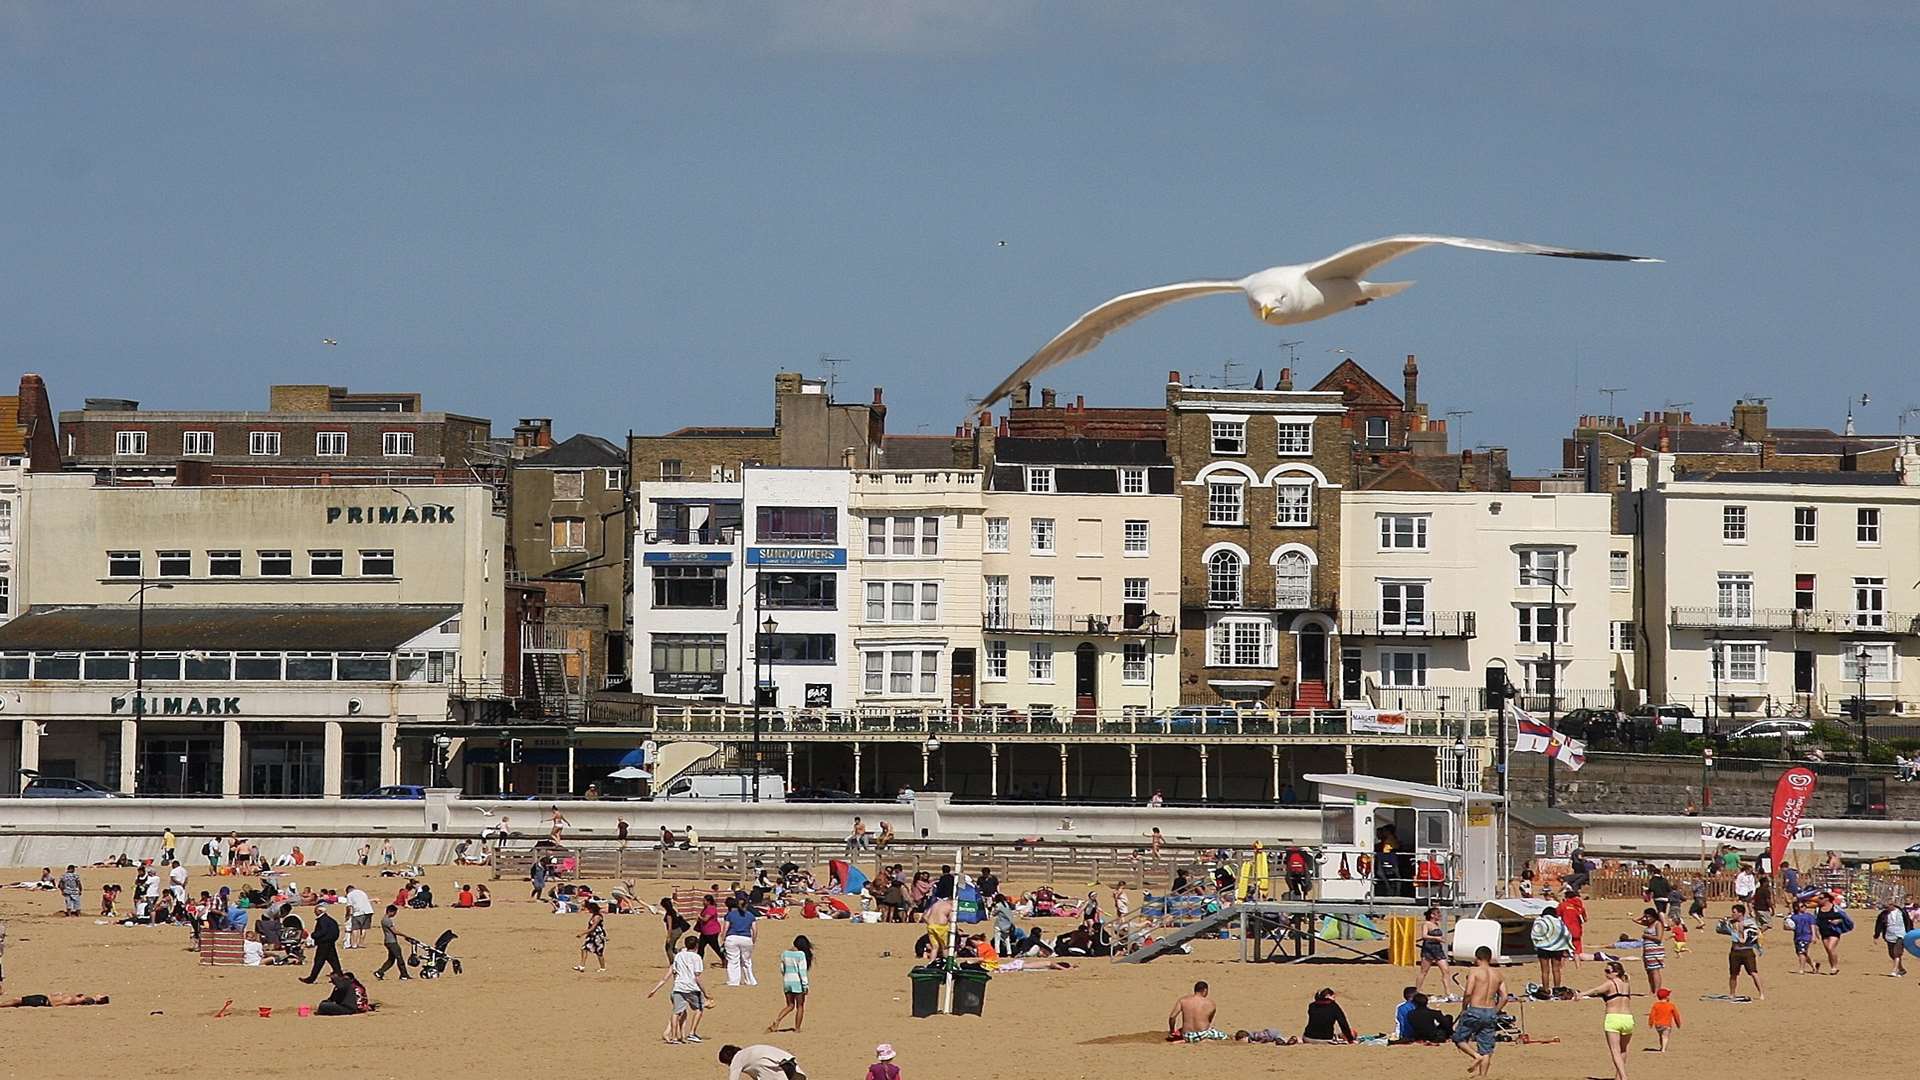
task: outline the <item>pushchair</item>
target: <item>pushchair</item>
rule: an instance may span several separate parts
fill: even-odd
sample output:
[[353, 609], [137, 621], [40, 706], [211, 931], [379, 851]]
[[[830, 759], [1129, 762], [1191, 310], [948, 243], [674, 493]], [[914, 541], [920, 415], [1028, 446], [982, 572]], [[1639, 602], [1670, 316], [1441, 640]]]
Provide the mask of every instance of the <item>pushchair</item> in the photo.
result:
[[409, 939], [411, 947], [407, 962], [409, 967], [415, 968], [419, 977], [430, 979], [445, 974], [450, 970], [454, 975], [463, 973], [462, 962], [448, 951], [450, 943], [459, 936], [452, 930], [445, 930], [430, 946], [417, 939]]

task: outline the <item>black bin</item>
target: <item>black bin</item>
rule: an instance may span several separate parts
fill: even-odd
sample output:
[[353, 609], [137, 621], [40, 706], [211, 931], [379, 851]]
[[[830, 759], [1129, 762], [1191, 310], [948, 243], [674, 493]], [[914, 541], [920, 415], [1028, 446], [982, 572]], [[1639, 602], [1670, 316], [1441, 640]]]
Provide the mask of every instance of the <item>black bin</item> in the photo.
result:
[[952, 1008], [955, 1015], [983, 1015], [987, 984], [991, 976], [985, 972], [963, 968], [955, 974]]
[[945, 973], [938, 971], [916, 970], [910, 972], [912, 996], [912, 1016], [916, 1018], [928, 1017], [939, 1013], [940, 996], [945, 982]]

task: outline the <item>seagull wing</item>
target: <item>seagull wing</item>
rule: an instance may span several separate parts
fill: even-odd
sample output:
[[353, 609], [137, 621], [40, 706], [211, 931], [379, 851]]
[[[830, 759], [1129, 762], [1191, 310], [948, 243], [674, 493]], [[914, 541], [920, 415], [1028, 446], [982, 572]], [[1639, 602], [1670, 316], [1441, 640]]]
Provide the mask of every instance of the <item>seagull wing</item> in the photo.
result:
[[1405, 234], [1387, 237], [1354, 246], [1304, 268], [1308, 279], [1356, 279], [1378, 266], [1407, 253], [1431, 245], [1444, 245], [1473, 250], [1601, 261], [1630, 262], [1661, 262], [1659, 259], [1608, 252], [1565, 248], [1534, 244], [1442, 235]]
[[1238, 281], [1203, 280], [1170, 284], [1124, 294], [1107, 301], [1083, 315], [1017, 368], [979, 402], [981, 408], [987, 407], [1008, 395], [1015, 387], [1048, 369], [1092, 350], [1110, 333], [1167, 305], [1202, 295], [1244, 291]]

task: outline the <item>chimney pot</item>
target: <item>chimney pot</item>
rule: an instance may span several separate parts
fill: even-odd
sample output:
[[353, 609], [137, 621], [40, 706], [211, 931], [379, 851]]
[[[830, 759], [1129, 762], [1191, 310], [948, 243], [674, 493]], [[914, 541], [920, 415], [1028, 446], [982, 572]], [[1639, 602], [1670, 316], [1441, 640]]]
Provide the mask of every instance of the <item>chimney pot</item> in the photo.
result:
[[1167, 380], [1169, 384], [1180, 384], [1181, 380], [1180, 372], [1176, 370], [1169, 370]]
[[1084, 411], [1085, 407], [1084, 394], [1076, 394], [1074, 404], [1076, 410]]
[[1276, 390], [1290, 391], [1294, 388], [1291, 367], [1283, 367], [1280, 371], [1276, 383]]
[[872, 400], [873, 404], [878, 405], [883, 403], [883, 388], [877, 386], [873, 389]]
[[1055, 407], [1056, 401], [1056, 393], [1054, 389], [1050, 388], [1042, 388], [1041, 393], [1041, 404], [1043, 408], [1051, 408]]

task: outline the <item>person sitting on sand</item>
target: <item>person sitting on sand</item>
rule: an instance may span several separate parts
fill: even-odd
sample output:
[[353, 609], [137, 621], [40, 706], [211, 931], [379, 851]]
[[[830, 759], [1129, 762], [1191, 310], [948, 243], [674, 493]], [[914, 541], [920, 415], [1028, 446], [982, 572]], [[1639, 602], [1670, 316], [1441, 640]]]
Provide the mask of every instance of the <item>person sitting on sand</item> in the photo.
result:
[[1192, 992], [1176, 1001], [1168, 1017], [1168, 1041], [1177, 1041], [1184, 1038], [1190, 1033], [1199, 1033], [1211, 1031], [1218, 1006], [1210, 999], [1208, 983], [1199, 980], [1193, 986]]
[[1331, 988], [1322, 988], [1315, 993], [1307, 1009], [1307, 1022], [1301, 1037], [1301, 1041], [1312, 1043], [1344, 1044], [1355, 1042], [1355, 1037], [1343, 1010], [1336, 1000], [1336, 992]]
[[371, 1001], [366, 989], [353, 973], [344, 971], [332, 975], [333, 991], [328, 998], [317, 1005], [314, 1010], [316, 1016], [346, 1016], [372, 1012], [376, 1007]]
[[19, 1008], [106, 1005], [110, 1003], [108, 995], [54, 994], [46, 995], [34, 994], [18, 997], [0, 998], [0, 1008]]
[[1408, 1041], [1433, 1045], [1444, 1045], [1451, 1040], [1453, 1032], [1453, 1021], [1448, 1015], [1430, 1007], [1428, 996], [1423, 993], [1416, 993], [1412, 1000], [1414, 1008], [1409, 1015], [1407, 1025]]
[[474, 894], [472, 884], [460, 884], [458, 888], [456, 899], [453, 906], [457, 908], [470, 908], [474, 906]]

